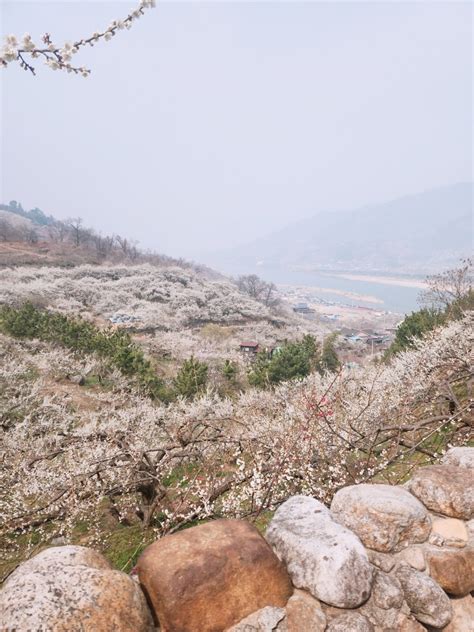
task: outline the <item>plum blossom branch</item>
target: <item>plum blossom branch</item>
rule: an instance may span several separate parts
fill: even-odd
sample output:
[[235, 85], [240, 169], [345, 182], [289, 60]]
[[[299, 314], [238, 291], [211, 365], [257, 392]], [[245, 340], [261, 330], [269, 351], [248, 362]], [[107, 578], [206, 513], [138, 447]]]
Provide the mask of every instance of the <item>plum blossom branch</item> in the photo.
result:
[[82, 48], [94, 45], [101, 40], [109, 41], [121, 30], [130, 29], [134, 21], [140, 18], [146, 10], [156, 6], [156, 0], [140, 0], [139, 4], [135, 9], [131, 10], [125, 18], [113, 20], [105, 30], [95, 32], [89, 37], [80, 39], [74, 42], [67, 42], [60, 46], [53, 42], [49, 33], [42, 36], [42, 45], [38, 46], [33, 42], [31, 35], [27, 33], [20, 39], [12, 34], [6, 36], [4, 46], [0, 50], [0, 67], [6, 68], [11, 62], [16, 62], [25, 70], [35, 75], [36, 71], [30, 60], [41, 59], [53, 70], [63, 70], [69, 73], [80, 74], [86, 78], [91, 72], [87, 67], [72, 65], [72, 58]]

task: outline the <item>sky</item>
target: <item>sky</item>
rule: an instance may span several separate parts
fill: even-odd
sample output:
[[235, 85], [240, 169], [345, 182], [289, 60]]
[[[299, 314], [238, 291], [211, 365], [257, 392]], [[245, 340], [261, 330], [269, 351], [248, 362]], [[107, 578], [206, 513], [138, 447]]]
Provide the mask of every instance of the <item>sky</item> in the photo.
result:
[[[319, 211], [348, 209], [472, 179], [473, 80], [472, 69], [473, 5], [469, 2], [296, 2], [160, 2], [129, 30], [77, 55], [74, 60], [93, 69], [88, 79], [52, 71], [38, 62], [36, 78], [14, 65], [0, 72], [1, 106], [0, 201], [18, 200], [26, 208], [37, 207], [62, 219], [79, 216], [98, 231], [123, 234], [140, 242], [141, 246], [174, 256], [198, 259], [200, 254], [250, 241]], [[77, 39], [107, 26], [112, 19], [125, 16], [133, 2], [15, 2], [0, 1], [1, 32], [22, 35], [28, 31], [36, 41], [46, 30], [59, 42]]]

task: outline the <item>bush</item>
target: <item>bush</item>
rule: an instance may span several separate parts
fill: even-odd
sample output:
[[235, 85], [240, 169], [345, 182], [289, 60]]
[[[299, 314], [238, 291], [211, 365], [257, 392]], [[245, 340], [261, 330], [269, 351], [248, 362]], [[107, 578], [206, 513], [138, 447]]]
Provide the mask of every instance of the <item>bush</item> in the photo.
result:
[[327, 372], [336, 372], [340, 367], [340, 362], [334, 344], [337, 334], [332, 334], [325, 339], [321, 356], [317, 363], [317, 370], [322, 375]]
[[398, 326], [394, 340], [385, 353], [385, 358], [389, 358], [394, 355], [413, 347], [416, 339], [420, 338], [425, 334], [446, 321], [446, 315], [443, 311], [433, 308], [424, 308], [406, 316], [402, 323]]
[[175, 389], [178, 394], [189, 398], [194, 396], [203, 390], [207, 382], [208, 366], [204, 363], [198, 361], [193, 356], [184, 362], [174, 381], [174, 385]]
[[0, 308], [0, 328], [6, 333], [18, 338], [35, 338], [64, 346], [74, 351], [86, 353], [95, 353], [107, 359], [125, 375], [136, 379], [138, 383], [152, 398], [168, 402], [171, 398], [171, 394], [139, 347], [132, 340], [128, 332], [121, 330], [101, 330], [91, 323], [80, 318], [72, 318], [62, 314], [39, 309], [29, 302], [17, 308], [5, 305]]
[[260, 387], [264, 387], [284, 381], [303, 378], [309, 374], [315, 366], [315, 360], [317, 355], [318, 347], [316, 340], [311, 335], [307, 335], [299, 342], [287, 343], [279, 349], [274, 351], [270, 358], [268, 352], [260, 352], [257, 356], [255, 363], [249, 373], [248, 378], [251, 385]]

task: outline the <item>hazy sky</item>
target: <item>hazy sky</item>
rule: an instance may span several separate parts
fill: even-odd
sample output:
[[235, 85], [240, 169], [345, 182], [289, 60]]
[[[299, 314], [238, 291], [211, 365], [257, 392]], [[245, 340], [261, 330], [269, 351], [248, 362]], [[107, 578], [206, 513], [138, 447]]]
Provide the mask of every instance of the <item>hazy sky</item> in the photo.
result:
[[[161, 252], [187, 257], [254, 238], [317, 211], [354, 207], [472, 178], [472, 3], [450, 2], [162, 2], [129, 30], [75, 58], [93, 68], [89, 79], [53, 72], [39, 63], [36, 78], [12, 65], [0, 73], [2, 95], [0, 200], [20, 200], [26, 209], [36, 206], [60, 218], [80, 215], [99, 231], [124, 233]], [[124, 16], [133, 2], [21, 2], [1, 2], [2, 32], [21, 35], [28, 30], [36, 40], [47, 30], [59, 41], [74, 40], [108, 25], [113, 18]]]

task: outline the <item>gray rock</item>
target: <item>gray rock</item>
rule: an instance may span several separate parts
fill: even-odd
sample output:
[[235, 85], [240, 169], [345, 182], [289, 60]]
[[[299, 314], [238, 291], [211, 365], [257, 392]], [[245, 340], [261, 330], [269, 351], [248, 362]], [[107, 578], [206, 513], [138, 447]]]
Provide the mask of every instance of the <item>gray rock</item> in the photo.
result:
[[85, 377], [79, 374], [77, 375], [69, 376], [69, 381], [75, 384], [82, 386], [85, 384]]
[[474, 472], [469, 468], [450, 465], [434, 465], [424, 467], [417, 470], [407, 484], [408, 489], [430, 510], [441, 515], [468, 520], [474, 517]]
[[320, 502], [312, 498], [304, 496], [294, 496], [278, 508], [267, 530], [266, 537], [286, 566], [295, 587], [308, 590], [314, 597], [328, 604], [343, 608], [355, 608], [369, 598], [373, 579], [373, 568], [369, 562], [366, 551], [358, 538], [346, 528], [332, 520], [329, 510]]
[[398, 609], [402, 607], [404, 599], [404, 595], [401, 584], [397, 578], [382, 572], [377, 571], [372, 589], [372, 598], [376, 606], [385, 610], [393, 608]]
[[438, 628], [442, 628], [448, 624], [452, 617], [452, 608], [448, 597], [437, 583], [428, 576], [411, 568], [410, 566], [404, 564], [397, 567], [395, 574], [401, 585], [403, 590], [405, 599], [412, 613], [417, 620], [424, 624]]
[[285, 618], [285, 610], [281, 608], [268, 606], [251, 614], [232, 627], [228, 628], [227, 632], [272, 632], [277, 629], [278, 624]]
[[32, 558], [22, 563], [8, 578], [7, 583], [9, 583], [21, 575], [33, 572], [43, 571], [47, 573], [54, 573], [56, 567], [73, 566], [84, 566], [101, 570], [106, 570], [111, 569], [111, 565], [105, 557], [96, 551], [86, 547], [75, 545], [67, 545], [47, 548]]
[[349, 612], [341, 615], [332, 620], [327, 628], [327, 632], [374, 632], [374, 627], [366, 617], [356, 612]]
[[154, 628], [151, 615], [140, 587], [126, 574], [113, 570], [102, 570], [81, 565], [58, 565], [49, 570], [45, 569], [23, 571], [11, 576], [0, 594], [0, 619], [3, 630], [45, 630], [57, 632], [146, 632], [152, 632]]
[[386, 554], [372, 550], [371, 548], [367, 550], [368, 557], [370, 562], [379, 569], [387, 573], [391, 571], [395, 565], [395, 560], [392, 555]]
[[452, 465], [460, 467], [470, 468], [474, 468], [474, 447], [455, 447], [448, 450], [442, 459], [442, 463], [448, 465]]
[[331, 504], [331, 513], [336, 520], [357, 534], [365, 546], [380, 552], [390, 552], [399, 550], [410, 544], [424, 542], [429, 536], [431, 523], [429, 515], [422, 503], [401, 487], [378, 484], [362, 484], [343, 488], [336, 493]]

